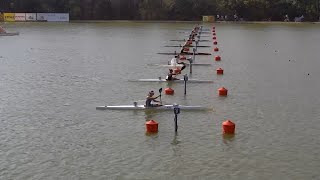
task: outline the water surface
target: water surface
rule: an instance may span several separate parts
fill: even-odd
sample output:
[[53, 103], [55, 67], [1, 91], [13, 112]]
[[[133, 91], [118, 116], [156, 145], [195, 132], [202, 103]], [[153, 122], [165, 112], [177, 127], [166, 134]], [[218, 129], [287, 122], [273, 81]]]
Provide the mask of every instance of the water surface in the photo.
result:
[[[175, 92], [174, 96], [162, 96], [165, 103], [177, 103], [189, 105], [201, 105], [214, 107], [215, 112], [182, 112], [179, 116], [179, 127], [178, 134], [174, 133], [174, 112], [96, 111], [95, 107], [101, 105], [131, 104], [136, 100], [143, 100], [149, 91], [167, 87], [166, 84], [150, 83], [131, 83], [129, 79], [164, 77], [168, 69], [147, 65], [152, 64], [166, 63], [171, 56], [160, 55], [156, 52], [172, 52], [180, 48], [162, 47], [166, 45], [177, 45], [169, 39], [183, 39], [184, 35], [176, 29], [191, 29], [196, 23], [112, 22], [100, 23], [17, 23], [3, 24], [8, 31], [19, 31], [21, 35], [12, 37], [0, 37], [0, 140], [0, 179], [156, 179], [160, 178], [179, 179], [189, 178], [230, 179], [318, 179], [320, 175], [319, 133], [320, 100], [319, 69], [320, 26], [304, 24], [291, 25], [277, 24], [216, 24], [219, 52], [211, 56], [198, 56], [195, 62], [212, 63], [213, 67], [194, 67], [192, 78], [214, 80], [215, 84], [188, 84], [187, 96], [183, 95], [183, 84], [171, 85]], [[222, 137], [221, 123], [229, 118], [236, 123], [236, 135], [232, 138]], [[146, 136], [144, 123], [151, 118], [159, 122], [159, 134], [152, 136]], [[217, 89], [223, 85], [229, 90], [229, 96], [225, 98], [217, 97]], [[217, 76], [214, 70], [221, 66], [225, 71], [224, 76]], [[214, 62], [214, 55], [222, 55], [222, 62]], [[212, 52], [212, 48], [200, 48], [201, 52]], [[211, 24], [203, 24], [204, 28], [211, 28]], [[202, 42], [201, 46], [213, 43]]]

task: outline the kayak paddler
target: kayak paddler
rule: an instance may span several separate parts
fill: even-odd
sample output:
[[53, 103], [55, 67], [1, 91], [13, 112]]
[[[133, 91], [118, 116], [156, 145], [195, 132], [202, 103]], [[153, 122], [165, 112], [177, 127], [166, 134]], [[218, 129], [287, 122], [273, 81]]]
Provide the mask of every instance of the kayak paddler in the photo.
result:
[[176, 55], [174, 58], [172, 58], [169, 65], [176, 67], [178, 64], [181, 64], [182, 66], [180, 70], [181, 70], [181, 71], [185, 69], [186, 67], [185, 63], [180, 61], [179, 58], [180, 57]]
[[160, 104], [152, 104], [152, 102], [161, 102], [157, 100], [156, 100], [159, 96], [160, 98], [160, 95], [156, 97], [153, 97], [154, 93], [154, 91], [150, 91], [148, 94], [147, 99], [146, 97], [146, 102], [145, 106], [148, 107], [154, 107], [163, 106]]
[[178, 80], [178, 79], [174, 77], [178, 74], [175, 74], [173, 71], [173, 69], [169, 69], [169, 72], [167, 76], [166, 75], [166, 80], [169, 81]]

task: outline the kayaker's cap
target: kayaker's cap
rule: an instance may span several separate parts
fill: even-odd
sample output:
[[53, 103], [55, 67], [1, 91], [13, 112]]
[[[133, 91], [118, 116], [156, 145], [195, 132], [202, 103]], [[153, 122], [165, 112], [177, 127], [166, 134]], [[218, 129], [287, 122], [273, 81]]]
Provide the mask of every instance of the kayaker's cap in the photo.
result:
[[154, 91], [150, 91], [149, 94], [154, 94]]

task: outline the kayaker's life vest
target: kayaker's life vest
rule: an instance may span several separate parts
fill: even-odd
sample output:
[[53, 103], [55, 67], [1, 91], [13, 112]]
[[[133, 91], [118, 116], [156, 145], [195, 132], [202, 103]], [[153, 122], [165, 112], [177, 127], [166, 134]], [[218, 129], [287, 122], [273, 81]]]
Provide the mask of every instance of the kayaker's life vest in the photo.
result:
[[167, 77], [166, 75], [166, 80], [170, 81], [173, 80], [173, 75], [170, 73], [168, 73]]
[[153, 105], [151, 104], [152, 100], [151, 99], [147, 99], [146, 102], [145, 106], [147, 107], [151, 107]]

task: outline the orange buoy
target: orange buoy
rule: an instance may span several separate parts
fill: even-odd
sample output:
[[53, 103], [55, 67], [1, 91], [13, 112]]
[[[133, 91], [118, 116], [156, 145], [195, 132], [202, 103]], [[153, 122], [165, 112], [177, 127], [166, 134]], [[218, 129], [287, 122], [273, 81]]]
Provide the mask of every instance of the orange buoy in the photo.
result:
[[219, 96], [227, 96], [228, 90], [225, 88], [223, 87], [218, 89]]
[[219, 48], [215, 47], [214, 50], [215, 51], [217, 51], [215, 52], [219, 51]]
[[166, 95], [173, 95], [174, 94], [174, 90], [171, 88], [167, 88], [164, 90]]
[[216, 36], [216, 33], [213, 33], [213, 36]]
[[175, 68], [174, 71], [175, 74], [181, 74], [181, 69], [177, 68]]
[[218, 75], [222, 75], [224, 71], [222, 68], [219, 68], [216, 70]]
[[233, 121], [228, 120], [222, 123], [223, 129], [223, 133], [226, 134], [234, 134], [235, 132], [235, 123], [231, 122]]
[[214, 41], [213, 44], [216, 45], [219, 43], [216, 41]]
[[157, 133], [158, 131], [158, 122], [154, 121], [155, 120], [151, 120], [145, 123], [146, 125], [146, 131], [149, 133]]
[[180, 60], [186, 60], [186, 57], [182, 55], [181, 57], [180, 55]]
[[216, 56], [215, 59], [216, 61], [220, 61], [221, 59], [221, 57], [220, 56]]
[[211, 39], [215, 40], [217, 38], [215, 36]]

